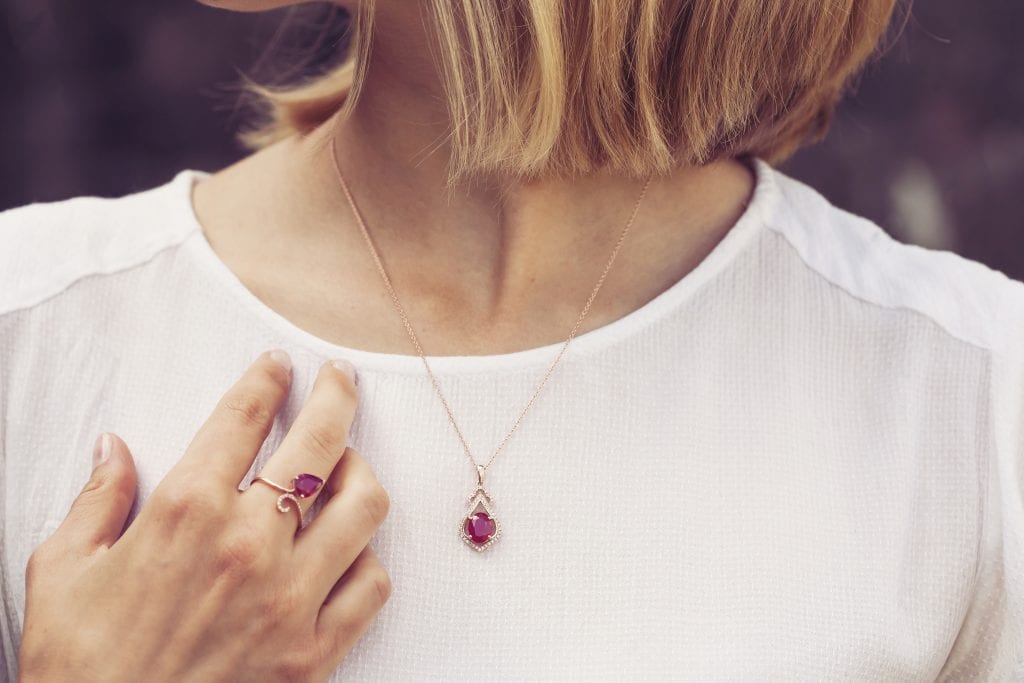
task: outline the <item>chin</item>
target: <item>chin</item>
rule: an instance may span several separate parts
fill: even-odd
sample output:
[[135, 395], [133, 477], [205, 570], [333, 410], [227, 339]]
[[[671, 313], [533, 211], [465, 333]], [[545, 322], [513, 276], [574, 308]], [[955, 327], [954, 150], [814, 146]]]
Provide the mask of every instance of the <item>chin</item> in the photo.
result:
[[310, 0], [199, 0], [200, 3], [208, 6], [227, 10], [243, 12], [255, 12], [276, 9], [294, 5], [303, 4]]

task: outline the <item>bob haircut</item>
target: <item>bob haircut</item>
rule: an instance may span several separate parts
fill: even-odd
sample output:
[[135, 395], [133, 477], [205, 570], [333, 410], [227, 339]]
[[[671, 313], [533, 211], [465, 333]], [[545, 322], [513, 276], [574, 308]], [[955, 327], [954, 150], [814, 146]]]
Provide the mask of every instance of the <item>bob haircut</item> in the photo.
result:
[[[835, 108], [853, 76], [878, 49], [897, 0], [592, 0], [561, 3], [550, 0], [424, 0], [422, 5], [435, 32], [441, 77], [451, 118], [448, 186], [479, 173], [499, 172], [521, 177], [584, 174], [604, 170], [636, 177], [667, 173], [681, 165], [702, 165], [721, 158], [753, 155], [778, 164], [803, 144], [823, 138]], [[250, 148], [259, 148], [293, 134], [306, 134], [336, 114], [346, 116], [356, 102], [365, 78], [373, 31], [374, 0], [361, 0], [351, 24], [353, 32], [346, 59], [320, 76], [284, 87], [249, 86], [263, 108], [264, 119], [240, 137]]]

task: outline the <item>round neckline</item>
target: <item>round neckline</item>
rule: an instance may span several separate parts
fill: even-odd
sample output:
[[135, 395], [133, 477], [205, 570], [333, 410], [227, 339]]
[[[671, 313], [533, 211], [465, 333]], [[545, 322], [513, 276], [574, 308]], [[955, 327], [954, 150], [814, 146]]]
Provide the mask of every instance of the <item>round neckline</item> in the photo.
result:
[[[724, 236], [694, 268], [646, 303], [613, 321], [575, 336], [567, 349], [563, 364], [575, 355], [590, 354], [637, 333], [679, 306], [702, 286], [727, 267], [769, 220], [779, 199], [773, 168], [761, 158], [751, 157], [750, 162], [755, 178], [753, 191], [745, 209]], [[179, 195], [182, 220], [189, 224], [191, 234], [186, 242], [200, 265], [222, 283], [226, 292], [249, 311], [263, 324], [281, 336], [284, 350], [294, 344], [315, 355], [327, 358], [344, 357], [361, 369], [402, 374], [424, 373], [423, 363], [418, 355], [389, 353], [343, 346], [320, 337], [299, 326], [266, 304], [254, 294], [220, 258], [206, 237], [192, 202], [192, 192], [195, 182], [209, 176], [207, 172], [189, 169], [179, 172], [170, 184]], [[551, 364], [565, 339], [553, 343], [505, 353], [481, 355], [427, 355], [426, 359], [435, 374], [470, 374], [503, 370], [521, 370]]]

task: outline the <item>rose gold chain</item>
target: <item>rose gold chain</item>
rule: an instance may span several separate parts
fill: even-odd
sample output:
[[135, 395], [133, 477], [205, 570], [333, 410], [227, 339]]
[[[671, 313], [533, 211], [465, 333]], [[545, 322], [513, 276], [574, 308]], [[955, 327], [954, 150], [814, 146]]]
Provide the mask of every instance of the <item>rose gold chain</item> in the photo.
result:
[[342, 188], [392, 301], [401, 318], [409, 337], [424, 365], [436, 392], [461, 443], [465, 453], [477, 470], [481, 483], [484, 473], [515, 431], [551, 375], [588, 312], [614, 261], [633, 222], [650, 183], [650, 177], [646, 180], [625, 226], [622, 231], [607, 263], [570, 333], [533, 395], [519, 414], [511, 429], [497, 446], [486, 464], [481, 465], [477, 463], [455, 419], [452, 411], [426, 358], [383, 265], [339, 166], [335, 145], [331, 142], [331, 155], [337, 178]]

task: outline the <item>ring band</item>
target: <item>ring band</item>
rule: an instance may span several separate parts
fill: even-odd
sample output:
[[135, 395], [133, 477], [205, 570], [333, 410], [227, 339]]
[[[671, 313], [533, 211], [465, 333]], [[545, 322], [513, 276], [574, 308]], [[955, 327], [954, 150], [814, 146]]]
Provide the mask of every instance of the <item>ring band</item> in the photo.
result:
[[264, 477], [259, 476], [253, 479], [251, 483], [262, 482], [284, 493], [277, 500], [277, 507], [280, 512], [285, 513], [289, 512], [291, 508], [286, 501], [292, 502], [299, 515], [299, 530], [304, 526], [304, 514], [298, 499], [310, 497], [319, 490], [323, 483], [323, 479], [315, 475], [307, 473], [302, 473], [292, 478], [292, 488], [286, 488]]

